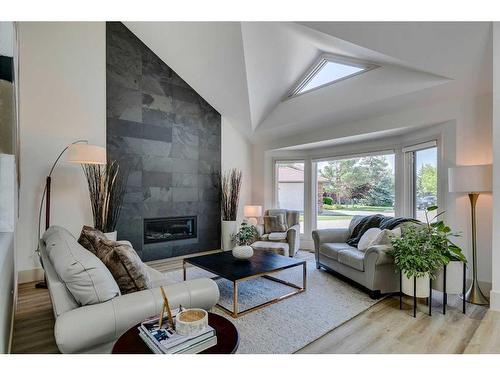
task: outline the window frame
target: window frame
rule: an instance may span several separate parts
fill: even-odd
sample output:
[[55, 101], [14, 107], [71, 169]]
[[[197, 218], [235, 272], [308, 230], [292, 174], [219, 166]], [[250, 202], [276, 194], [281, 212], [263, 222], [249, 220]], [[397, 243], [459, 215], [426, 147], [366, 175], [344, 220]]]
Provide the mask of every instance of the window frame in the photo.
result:
[[279, 198], [278, 196], [279, 192], [278, 183], [279, 185], [277, 169], [278, 171], [278, 164], [283, 163], [302, 163], [304, 167], [303, 195], [303, 208], [304, 224], [301, 228], [300, 236], [303, 238], [308, 228], [307, 219], [308, 221], [308, 213], [307, 213], [309, 209], [307, 199], [308, 195], [307, 186], [307, 181], [309, 173], [308, 169], [308, 165], [310, 164], [306, 158], [273, 158], [273, 195], [272, 204], [274, 208], [279, 208]]
[[437, 137], [423, 141], [410, 144], [403, 147], [402, 152], [404, 164], [404, 193], [403, 200], [404, 214], [405, 216], [415, 218], [416, 216], [416, 184], [418, 171], [416, 169], [416, 152], [436, 148], [437, 186], [437, 206], [445, 205], [442, 192], [441, 180], [439, 176], [441, 169], [441, 160], [440, 156], [441, 148], [441, 144], [440, 139]]
[[[399, 209], [398, 190], [398, 150], [395, 148], [388, 147], [390, 148], [382, 148], [360, 153], [345, 154], [341, 154], [333, 156], [321, 157], [312, 158], [312, 191], [317, 192], [318, 186], [318, 162], [345, 160], [374, 156], [394, 155], [394, 210], [395, 216], [398, 216]], [[311, 225], [313, 230], [317, 229], [317, 213], [318, 200], [317, 193], [312, 196], [313, 207], [312, 212], [312, 220]]]
[[[379, 65], [366, 61], [344, 56], [326, 53], [322, 53], [315, 61], [312, 65], [301, 77], [289, 91], [284, 99], [285, 100], [297, 97], [317, 90], [336, 83], [370, 71], [380, 67]], [[328, 62], [336, 63], [355, 67], [362, 68], [363, 70], [337, 79], [303, 92], [300, 92], [319, 72]]]

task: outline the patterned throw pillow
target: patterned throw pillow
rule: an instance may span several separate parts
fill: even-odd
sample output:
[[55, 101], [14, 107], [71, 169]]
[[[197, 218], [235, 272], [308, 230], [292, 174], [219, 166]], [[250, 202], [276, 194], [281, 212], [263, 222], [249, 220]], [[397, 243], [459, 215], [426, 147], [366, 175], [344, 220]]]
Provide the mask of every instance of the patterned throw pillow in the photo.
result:
[[152, 288], [152, 281], [146, 266], [139, 257], [134, 249], [130, 245], [105, 239], [98, 242], [98, 254], [102, 256], [101, 260], [110, 271], [117, 283], [122, 294], [130, 293]]
[[286, 232], [288, 228], [287, 227], [284, 214], [279, 214], [275, 216], [265, 216], [263, 217], [264, 221], [264, 230], [266, 234], [267, 234], [275, 232]]
[[152, 287], [152, 281], [146, 266], [139, 257], [136, 252], [130, 245], [109, 240], [106, 237], [102, 232], [94, 228], [88, 226], [84, 226], [78, 241], [81, 245], [98, 257], [108, 268], [119, 287], [122, 294], [125, 294], [142, 290], [148, 289]]
[[104, 233], [92, 227], [88, 226], [83, 226], [80, 236], [78, 240], [78, 243], [88, 250], [101, 259], [98, 253], [98, 244], [100, 240], [108, 240]]

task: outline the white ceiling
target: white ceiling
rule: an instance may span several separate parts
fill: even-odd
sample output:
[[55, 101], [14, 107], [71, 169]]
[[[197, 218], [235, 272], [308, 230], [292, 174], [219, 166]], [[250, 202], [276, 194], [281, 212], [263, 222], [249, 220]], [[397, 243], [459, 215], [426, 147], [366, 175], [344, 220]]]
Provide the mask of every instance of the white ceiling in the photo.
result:
[[[423, 101], [448, 99], [452, 96], [475, 95], [491, 91], [491, 23], [428, 23], [410, 22], [406, 23], [310, 22], [305, 23], [261, 22], [124, 22], [136, 35], [235, 126], [252, 140], [269, 139], [308, 132], [314, 129], [362, 119], [374, 115], [381, 115], [397, 107], [414, 105]], [[287, 93], [323, 51], [364, 60], [378, 64], [380, 68], [288, 100], [283, 100]]]

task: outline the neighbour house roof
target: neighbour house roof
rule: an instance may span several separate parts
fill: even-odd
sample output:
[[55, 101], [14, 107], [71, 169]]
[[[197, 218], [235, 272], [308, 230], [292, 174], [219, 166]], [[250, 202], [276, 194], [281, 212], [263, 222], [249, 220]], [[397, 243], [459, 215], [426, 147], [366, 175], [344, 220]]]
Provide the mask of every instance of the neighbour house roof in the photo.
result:
[[[304, 173], [303, 169], [297, 166], [281, 166], [278, 170], [278, 180], [280, 183], [284, 183], [288, 182], [291, 183], [304, 182]], [[322, 183], [326, 181], [322, 176], [318, 176], [318, 182]]]

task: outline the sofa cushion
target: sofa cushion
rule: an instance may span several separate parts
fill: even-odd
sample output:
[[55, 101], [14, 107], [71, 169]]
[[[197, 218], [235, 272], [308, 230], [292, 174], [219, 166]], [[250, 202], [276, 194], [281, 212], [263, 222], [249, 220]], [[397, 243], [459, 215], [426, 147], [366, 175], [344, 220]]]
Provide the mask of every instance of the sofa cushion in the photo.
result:
[[370, 228], [362, 235], [359, 241], [357, 246], [358, 250], [365, 251], [370, 245], [373, 241], [379, 235], [382, 230], [378, 228]]
[[285, 216], [284, 214], [279, 214], [275, 216], [265, 216], [263, 217], [264, 221], [264, 225], [265, 233], [267, 234], [275, 232], [286, 232], [288, 228], [287, 228]]
[[271, 232], [273, 233], [269, 233], [268, 238], [269, 241], [286, 241], [287, 237], [287, 232]]
[[323, 256], [336, 260], [338, 260], [338, 255], [340, 251], [345, 250], [354, 249], [356, 249], [352, 247], [345, 243], [324, 243], [320, 245], [319, 253], [323, 255]]
[[52, 226], [43, 235], [42, 240], [45, 242], [47, 255], [55, 271], [62, 282], [73, 296], [77, 303], [83, 306], [105, 302], [119, 295], [120, 291], [116, 282], [110, 272], [106, 267], [101, 260], [80, 245], [72, 234], [62, 227], [56, 226]]
[[150, 274], [147, 267], [142, 261], [134, 249], [130, 245], [105, 239], [100, 239], [97, 244], [97, 253], [102, 261], [110, 271], [117, 283], [122, 294], [130, 293], [152, 288], [152, 283]]
[[364, 271], [364, 260], [365, 252], [359, 250], [354, 248], [350, 249], [347, 249], [339, 251], [338, 256], [338, 262], [345, 265], [360, 271]]

